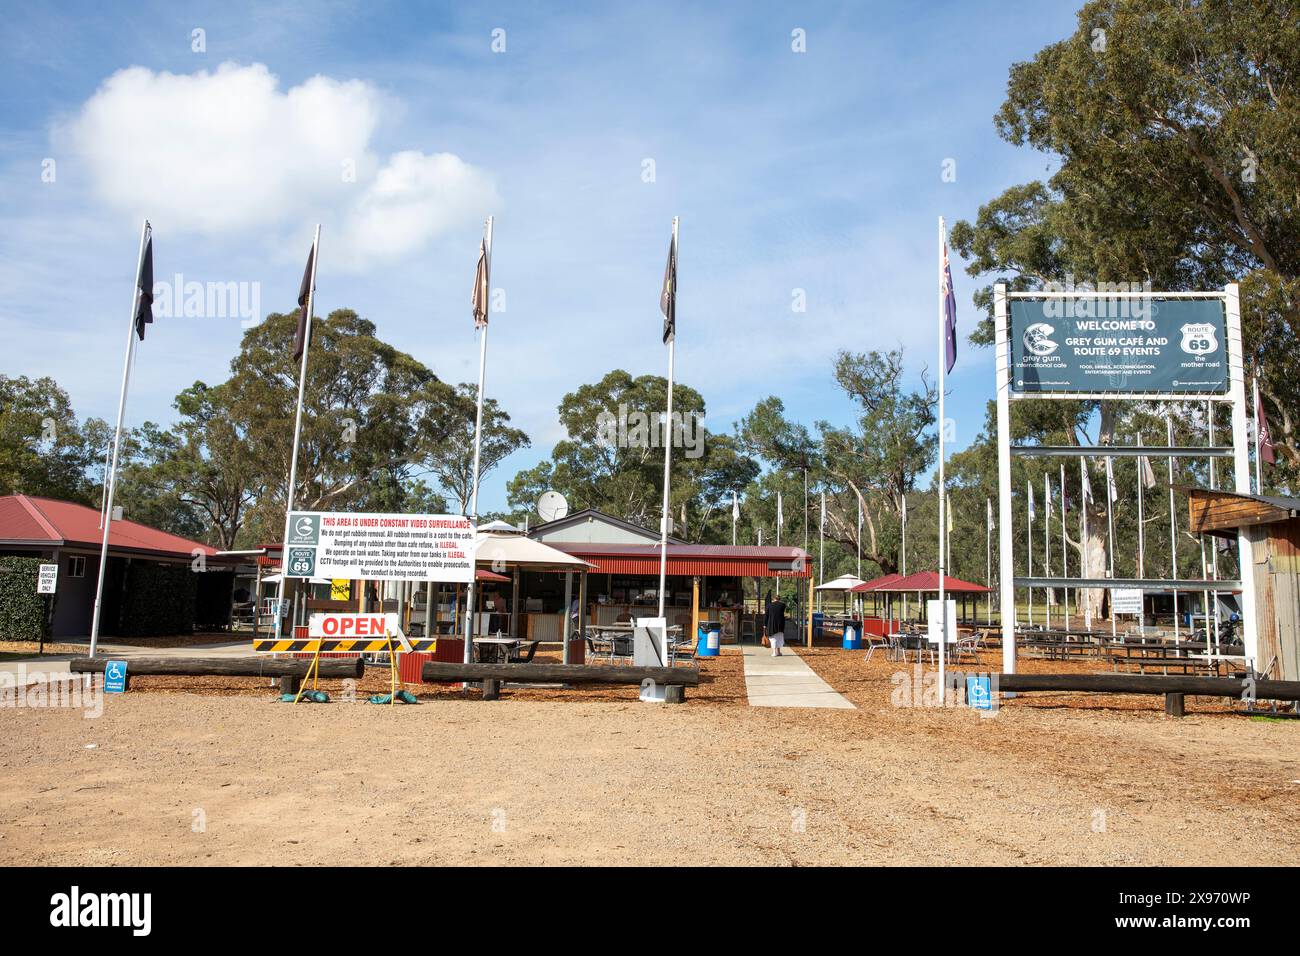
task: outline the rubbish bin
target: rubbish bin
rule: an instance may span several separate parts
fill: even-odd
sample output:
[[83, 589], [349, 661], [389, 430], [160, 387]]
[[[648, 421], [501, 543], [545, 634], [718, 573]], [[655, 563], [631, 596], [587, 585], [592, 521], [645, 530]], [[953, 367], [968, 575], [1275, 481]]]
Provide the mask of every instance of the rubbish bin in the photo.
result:
[[856, 650], [862, 648], [862, 624], [858, 621], [851, 621], [845, 625], [843, 633], [842, 646], [845, 649]]
[[717, 622], [701, 622], [698, 627], [696, 657], [708, 657], [719, 656], [721, 639], [721, 624]]
[[815, 612], [812, 616], [813, 634], [815, 638], [821, 638], [823, 635], [823, 626], [825, 616], [823, 612]]

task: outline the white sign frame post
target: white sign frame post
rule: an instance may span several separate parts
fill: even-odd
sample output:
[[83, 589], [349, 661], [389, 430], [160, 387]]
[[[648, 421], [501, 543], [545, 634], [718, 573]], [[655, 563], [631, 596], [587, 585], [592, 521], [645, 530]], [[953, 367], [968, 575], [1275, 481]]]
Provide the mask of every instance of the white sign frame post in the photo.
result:
[[[998, 471], [1000, 599], [1004, 673], [1016, 673], [1015, 615], [1015, 587], [1133, 587], [1148, 590], [1171, 586], [1176, 590], [1203, 590], [1204, 582], [1156, 579], [1063, 578], [1059, 579], [1015, 578], [1013, 568], [1011, 461], [1013, 451], [1023, 456], [1125, 456], [1232, 457], [1236, 493], [1252, 494], [1242, 345], [1239, 286], [1235, 282], [1213, 292], [1085, 291], [1009, 292], [1005, 283], [994, 284], [996, 418]], [[1223, 393], [1035, 391], [1013, 392], [1009, 313], [1009, 299], [1054, 299], [1134, 300], [1219, 299], [1224, 307], [1228, 386]], [[1230, 404], [1233, 439], [1229, 447], [1182, 447], [1177, 449], [1122, 446], [1053, 448], [1013, 447], [1010, 436], [1010, 401], [1019, 400], [1131, 400], [1177, 402], [1197, 400]], [[1238, 533], [1239, 581], [1218, 581], [1219, 589], [1240, 587], [1245, 658], [1252, 669], [1259, 656], [1253, 556], [1249, 539]]]

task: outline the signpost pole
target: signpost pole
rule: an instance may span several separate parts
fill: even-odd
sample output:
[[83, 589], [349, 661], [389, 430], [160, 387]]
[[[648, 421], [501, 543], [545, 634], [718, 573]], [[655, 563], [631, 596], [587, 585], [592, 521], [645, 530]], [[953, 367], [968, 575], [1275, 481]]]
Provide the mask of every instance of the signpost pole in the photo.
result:
[[1009, 407], [1011, 378], [1007, 288], [1006, 283], [996, 283], [994, 289], [995, 331], [995, 378], [996, 400], [999, 511], [998, 520], [999, 548], [999, 581], [1003, 660], [1003, 671], [1010, 674], [1016, 672], [1014, 569], [1013, 565], [1011, 468]]
[[[1178, 579], [1177, 544], [1176, 517], [1174, 489], [1174, 459], [1171, 454], [1167, 460], [1171, 556], [1171, 578]], [[1178, 617], [1178, 592], [1175, 588], [1173, 593], [1174, 617], [1174, 635], [1176, 644], [1180, 641], [1180, 637]], [[1167, 447], [1174, 448], [1174, 434], [1172, 416], [1166, 414]]]
[[[1239, 284], [1231, 283], [1225, 287], [1225, 311], [1232, 421], [1235, 489], [1240, 494], [1250, 494], [1250, 467], [1247, 440], [1247, 422], [1239, 292]], [[1240, 529], [1238, 533], [1239, 577], [1241, 584], [1242, 632], [1247, 663], [1253, 670], [1258, 660], [1258, 639], [1256, 615], [1255, 569], [1252, 543]]]

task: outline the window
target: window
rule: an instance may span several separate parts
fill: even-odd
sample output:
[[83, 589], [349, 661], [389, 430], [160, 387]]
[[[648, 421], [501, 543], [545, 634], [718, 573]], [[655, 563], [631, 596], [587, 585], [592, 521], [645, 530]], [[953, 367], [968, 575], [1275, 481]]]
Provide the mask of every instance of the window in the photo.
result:
[[85, 574], [85, 557], [81, 556], [69, 556], [67, 568], [67, 576], [71, 578], [83, 578]]

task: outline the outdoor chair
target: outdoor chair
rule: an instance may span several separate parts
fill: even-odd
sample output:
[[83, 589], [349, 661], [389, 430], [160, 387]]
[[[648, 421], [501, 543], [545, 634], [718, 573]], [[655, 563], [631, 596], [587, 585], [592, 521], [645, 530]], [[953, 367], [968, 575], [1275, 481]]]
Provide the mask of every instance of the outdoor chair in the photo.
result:
[[690, 663], [696, 660], [698, 646], [697, 641], [669, 642], [669, 666], [675, 666], [680, 659]]
[[598, 646], [597, 641], [590, 636], [586, 636], [585, 641], [589, 658], [594, 659], [605, 657], [609, 655], [609, 648], [606, 642], [601, 641]]
[[508, 657], [508, 663], [531, 663], [533, 660], [540, 642], [536, 641], [528, 642], [528, 648], [526, 652], [522, 653], [518, 650]]
[[864, 660], [869, 661], [875, 650], [883, 648], [886, 652], [890, 659], [893, 659], [895, 648], [895, 643], [891, 635], [866, 635], [868, 642], [868, 649]]
[[624, 635], [611, 635], [610, 640], [610, 655], [611, 661], [625, 660], [632, 661], [634, 654], [634, 641], [632, 636]]

